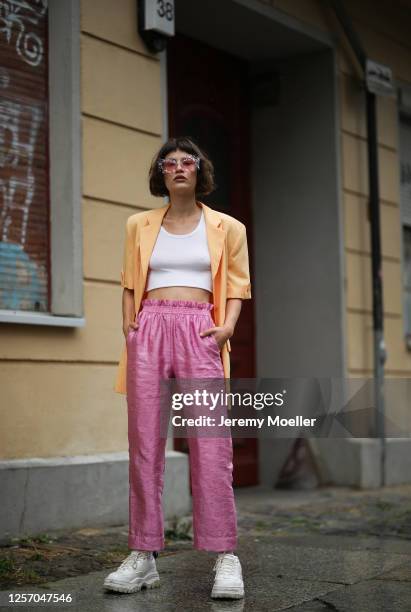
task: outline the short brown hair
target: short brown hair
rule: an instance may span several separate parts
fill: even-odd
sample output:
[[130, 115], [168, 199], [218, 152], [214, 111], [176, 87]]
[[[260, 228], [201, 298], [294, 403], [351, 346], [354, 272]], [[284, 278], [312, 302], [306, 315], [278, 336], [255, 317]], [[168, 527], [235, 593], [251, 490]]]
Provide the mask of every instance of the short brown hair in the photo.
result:
[[212, 162], [208, 157], [193, 140], [188, 137], [180, 137], [176, 138], [170, 138], [160, 149], [153, 159], [149, 171], [149, 183], [150, 193], [155, 196], [168, 196], [169, 192], [165, 184], [163, 174], [158, 164], [159, 160], [163, 158], [169, 153], [178, 150], [184, 151], [186, 153], [199, 157], [200, 161], [200, 167], [197, 175], [196, 192], [196, 197], [203, 197], [215, 190], [216, 186], [214, 179], [214, 168]]

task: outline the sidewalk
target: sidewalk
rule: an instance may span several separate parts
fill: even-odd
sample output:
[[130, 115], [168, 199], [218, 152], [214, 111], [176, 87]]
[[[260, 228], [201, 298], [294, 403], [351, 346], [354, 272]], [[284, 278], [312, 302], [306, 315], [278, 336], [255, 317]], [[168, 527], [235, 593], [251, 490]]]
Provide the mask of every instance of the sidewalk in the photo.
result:
[[[332, 487], [305, 491], [267, 490], [260, 488], [236, 489], [239, 529], [239, 545], [237, 551], [242, 563], [246, 593], [245, 599], [240, 601], [210, 600], [214, 554], [193, 550], [190, 535], [191, 517], [181, 520], [175, 525], [168, 525], [166, 550], [160, 553], [157, 564], [162, 583], [161, 588], [128, 595], [105, 592], [102, 587], [103, 578], [127, 555], [127, 526], [97, 530], [88, 529], [51, 535], [53, 541], [27, 542], [28, 549], [3, 547], [0, 551], [3, 571], [7, 566], [5, 560], [15, 559], [14, 582], [7, 583], [7, 571], [1, 574], [2, 592], [56, 592], [76, 594], [76, 604], [58, 607], [85, 612], [108, 610], [112, 612], [143, 611], [192, 611], [254, 610], [260, 612], [280, 610], [315, 612], [330, 610], [357, 612], [378, 611], [411, 611], [411, 485], [366, 491]], [[26, 573], [15, 568], [24, 550], [27, 557]], [[16, 583], [16, 571], [21, 587], [12, 588]], [[31, 583], [27, 568], [31, 568]]]

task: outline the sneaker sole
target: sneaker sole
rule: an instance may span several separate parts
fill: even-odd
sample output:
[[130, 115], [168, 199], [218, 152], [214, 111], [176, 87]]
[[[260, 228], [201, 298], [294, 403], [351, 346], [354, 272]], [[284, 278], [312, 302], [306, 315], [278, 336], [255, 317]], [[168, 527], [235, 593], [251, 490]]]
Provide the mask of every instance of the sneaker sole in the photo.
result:
[[231, 590], [226, 588], [224, 589], [213, 589], [211, 595], [212, 598], [216, 599], [221, 598], [238, 599], [242, 599], [244, 596], [244, 589], [234, 588]]
[[104, 587], [109, 590], [125, 593], [132, 593], [140, 591], [145, 587], [147, 589], [151, 589], [156, 588], [161, 586], [160, 580], [158, 575], [150, 578], [144, 578], [141, 582], [131, 586], [126, 584], [119, 583], [105, 580]]

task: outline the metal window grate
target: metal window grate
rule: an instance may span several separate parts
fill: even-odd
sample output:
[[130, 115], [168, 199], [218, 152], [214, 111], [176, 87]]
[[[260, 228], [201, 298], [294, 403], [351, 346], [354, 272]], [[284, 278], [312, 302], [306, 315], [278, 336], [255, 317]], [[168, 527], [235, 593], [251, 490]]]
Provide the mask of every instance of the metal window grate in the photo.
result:
[[47, 312], [49, 308], [50, 265], [49, 258], [49, 187], [48, 154], [48, 85], [47, 0], [9, 0], [0, 2], [0, 53], [2, 60], [0, 70], [0, 280], [0, 309]]

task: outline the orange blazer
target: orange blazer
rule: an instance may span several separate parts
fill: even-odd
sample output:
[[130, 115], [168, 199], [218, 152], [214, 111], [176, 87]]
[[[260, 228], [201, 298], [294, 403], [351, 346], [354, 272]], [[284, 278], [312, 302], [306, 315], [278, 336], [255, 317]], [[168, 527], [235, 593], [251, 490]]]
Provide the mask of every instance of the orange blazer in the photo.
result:
[[[245, 225], [230, 215], [219, 212], [198, 201], [203, 208], [210, 256], [213, 286], [213, 309], [212, 316], [216, 326], [221, 326], [225, 323], [226, 307], [226, 300], [232, 298], [251, 299], [251, 291], [247, 238]], [[146, 285], [150, 259], [164, 216], [171, 204], [167, 204], [160, 208], [134, 214], [127, 219], [124, 248], [123, 265], [121, 272], [121, 287], [134, 290], [135, 313], [139, 312], [142, 301], [147, 296]], [[120, 359], [114, 389], [118, 393], [126, 394], [127, 352], [125, 340]], [[225, 378], [230, 379], [230, 358], [231, 346], [228, 338], [222, 349], [222, 360]]]

